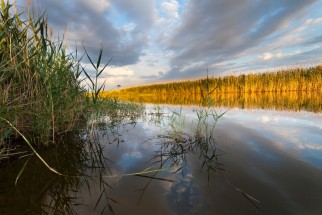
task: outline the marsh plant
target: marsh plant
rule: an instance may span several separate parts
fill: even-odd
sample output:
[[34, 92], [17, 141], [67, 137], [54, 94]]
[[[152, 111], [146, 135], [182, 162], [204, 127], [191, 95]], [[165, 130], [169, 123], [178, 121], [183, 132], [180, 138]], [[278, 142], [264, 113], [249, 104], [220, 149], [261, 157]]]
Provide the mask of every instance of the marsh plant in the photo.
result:
[[214, 93], [218, 94], [221, 93], [235, 93], [237, 94], [267, 92], [312, 92], [321, 93], [322, 89], [322, 64], [309, 68], [290, 68], [282, 69], [276, 72], [256, 73], [251, 73], [246, 75], [242, 74], [237, 76], [233, 75], [222, 77], [214, 77], [198, 80], [191, 80], [178, 82], [154, 84], [127, 88], [113, 92], [118, 96], [122, 98], [131, 94], [135, 95], [139, 94], [144, 95], [153, 95], [154, 97], [164, 95], [174, 95], [199, 96], [205, 89], [204, 83], [207, 81], [212, 89], [215, 89]]
[[198, 154], [199, 158], [202, 162], [201, 169], [206, 169], [208, 176], [208, 180], [211, 175], [216, 174], [216, 175], [224, 170], [223, 165], [218, 159], [223, 153], [217, 146], [214, 135], [217, 122], [226, 112], [222, 112], [218, 113], [214, 106], [214, 98], [212, 95], [216, 88], [211, 89], [209, 85], [208, 70], [207, 73], [207, 77], [203, 83], [204, 87], [202, 94], [202, 103], [197, 107], [193, 109], [193, 113], [194, 113], [192, 121], [189, 121], [182, 108], [176, 111], [171, 111], [169, 115], [164, 115], [164, 110], [157, 106], [153, 110], [157, 116], [161, 115], [167, 120], [162, 120], [161, 129], [161, 133], [156, 136], [160, 141], [160, 148], [156, 152], [155, 156], [151, 159], [156, 163], [159, 163], [161, 168], [165, 166], [172, 168], [177, 168], [174, 172], [182, 171], [183, 174], [187, 163], [187, 157], [192, 154]]
[[[60, 135], [76, 130], [81, 126], [86, 125], [86, 121], [99, 111], [115, 115], [125, 114], [126, 111], [131, 111], [137, 107], [126, 103], [120, 103], [112, 98], [103, 100], [98, 96], [105, 85], [98, 85], [98, 80], [108, 63], [101, 65], [103, 49], [100, 49], [98, 61], [94, 64], [84, 47], [85, 54], [95, 70], [94, 76], [84, 69], [81, 64], [82, 56], [80, 57], [77, 50], [73, 52], [68, 51], [62, 40], [52, 41], [52, 32], [48, 25], [47, 18], [45, 13], [38, 15], [32, 8], [27, 8], [21, 14], [10, 1], [1, 0], [0, 23], [0, 140], [0, 161], [18, 152], [17, 144], [22, 137], [17, 131], [21, 132], [30, 142], [39, 146], [48, 146], [57, 143], [56, 139]], [[84, 85], [84, 78], [89, 84], [89, 90]], [[95, 115], [102, 116], [99, 112]]]
[[[6, 147], [11, 140], [19, 138], [18, 134], [5, 120], [11, 122], [13, 126], [28, 137], [33, 142], [39, 145], [48, 145], [55, 142], [55, 136], [67, 132], [74, 130], [75, 128], [83, 118], [83, 114], [86, 104], [84, 97], [84, 89], [81, 85], [81, 81], [80, 77], [82, 72], [80, 62], [77, 58], [77, 53], [68, 53], [62, 41], [51, 41], [47, 21], [47, 17], [43, 14], [36, 17], [35, 12], [28, 10], [28, 14], [24, 14], [17, 12], [13, 12], [13, 6], [8, 2], [1, 0], [0, 23], [0, 88], [1, 92], [0, 99], [0, 144], [2, 151]], [[21, 18], [26, 16], [26, 20]]]

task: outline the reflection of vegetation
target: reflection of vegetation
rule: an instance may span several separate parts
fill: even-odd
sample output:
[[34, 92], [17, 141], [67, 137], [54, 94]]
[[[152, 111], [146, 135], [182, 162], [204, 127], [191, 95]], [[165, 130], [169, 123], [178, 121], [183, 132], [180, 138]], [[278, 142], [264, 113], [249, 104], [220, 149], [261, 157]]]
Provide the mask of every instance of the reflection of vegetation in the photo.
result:
[[[120, 136], [122, 132], [125, 132], [130, 128], [122, 129], [126, 124], [133, 124], [143, 112], [143, 106], [113, 101], [113, 105], [117, 105], [119, 108], [117, 112], [109, 112], [110, 115], [105, 117], [98, 115], [89, 122], [90, 128], [75, 134], [67, 134], [60, 142], [59, 147], [47, 150], [40, 155], [50, 166], [55, 168], [59, 173], [63, 173], [63, 176], [50, 171], [39, 159], [31, 158], [19, 180], [16, 189], [14, 186], [15, 178], [20, 171], [21, 165], [13, 165], [15, 168], [8, 169], [9, 174], [5, 174], [6, 178], [5, 183], [1, 183], [0, 188], [1, 192], [10, 188], [10, 192], [4, 192], [0, 197], [0, 212], [6, 214], [77, 214], [77, 208], [87, 207], [84, 202], [83, 198], [90, 196], [92, 192], [97, 193], [92, 197], [95, 205], [95, 210], [104, 213], [106, 210], [113, 211], [113, 205], [118, 203], [110, 196], [111, 184], [110, 182], [124, 176], [143, 175], [156, 172], [152, 169], [147, 169], [141, 172], [128, 174], [114, 175], [109, 167], [111, 162], [104, 153], [106, 144], [120, 142]], [[107, 114], [105, 111], [100, 114]]]
[[[164, 168], [172, 170], [174, 174], [181, 172], [183, 175], [189, 167], [188, 161], [188, 157], [192, 155], [197, 155], [201, 162], [201, 170], [205, 170], [208, 175], [208, 182], [212, 175], [216, 175], [224, 171], [224, 165], [217, 159], [224, 153], [216, 147], [214, 136], [213, 138], [216, 121], [223, 115], [218, 115], [216, 111], [211, 107], [207, 108], [205, 107], [195, 110], [195, 112], [198, 116], [198, 123], [192, 122], [192, 127], [188, 131], [186, 118], [181, 108], [179, 111], [174, 111], [169, 115], [166, 114], [163, 109], [158, 106], [149, 114], [151, 120], [155, 125], [159, 125], [161, 129], [161, 133], [157, 134], [156, 138], [159, 143], [160, 147], [155, 151], [154, 156], [150, 159], [149, 163], [157, 164], [159, 169], [164, 169]], [[150, 180], [148, 182], [143, 188], [138, 190], [141, 194], [139, 200], [139, 204], [142, 199], [146, 191], [154, 180], [167, 180], [156, 176], [161, 172], [156, 172], [150, 176]], [[162, 119], [160, 121], [160, 115]]]
[[[234, 185], [224, 177], [225, 165], [220, 161], [220, 157], [225, 153], [218, 148], [214, 137], [215, 131], [215, 126], [218, 119], [220, 119], [223, 114], [218, 114], [212, 107], [203, 107], [194, 110], [197, 116], [197, 123], [192, 122], [192, 126], [189, 132], [181, 129], [182, 124], [185, 122], [185, 117], [181, 115], [182, 111], [176, 112], [170, 116], [168, 129], [157, 136], [157, 137], [160, 142], [160, 146], [150, 161], [156, 164], [159, 164], [161, 168], [167, 167], [173, 169], [174, 173], [180, 172], [184, 175], [189, 172], [189, 160], [193, 156], [198, 156], [201, 171], [206, 171], [208, 183], [210, 183], [211, 178], [215, 176], [221, 176], [226, 184], [232, 187], [244, 197], [259, 211], [258, 204], [261, 202], [238, 187]], [[153, 179], [152, 178], [142, 190], [141, 199]], [[174, 120], [179, 127], [179, 128], [172, 126]], [[153, 175], [156, 176], [158, 172]]]
[[175, 172], [177, 172], [184, 169], [187, 163], [187, 156], [195, 153], [199, 154], [199, 158], [202, 162], [201, 169], [205, 169], [208, 174], [208, 180], [211, 174], [216, 174], [224, 170], [223, 165], [218, 161], [218, 157], [223, 154], [215, 145], [215, 141], [211, 134], [208, 137], [204, 136], [199, 133], [197, 133], [192, 136], [187, 134], [183, 134], [174, 136], [170, 135], [158, 135], [161, 141], [161, 145], [159, 149], [156, 153], [153, 160], [158, 163], [162, 166], [168, 166], [176, 168]]
[[[286, 92], [244, 93], [240, 94], [234, 93], [216, 93], [211, 96], [214, 101], [214, 105], [217, 107], [225, 107], [232, 108], [237, 107], [243, 109], [262, 109], [285, 110], [299, 111], [320, 112], [322, 111], [322, 98], [321, 93], [315, 92]], [[203, 101], [201, 95], [192, 95], [194, 96], [186, 95], [137, 95], [129, 94], [125, 95], [119, 96], [119, 98], [125, 100], [135, 102], [144, 103], [163, 104], [186, 105], [200, 105]]]
[[[181, 172], [184, 176], [189, 170], [189, 159], [193, 156], [197, 156], [201, 165], [201, 170], [207, 173], [208, 184], [212, 176], [217, 176], [225, 171], [224, 164], [219, 161], [219, 157], [223, 155], [223, 151], [217, 148], [214, 136], [216, 123], [225, 113], [218, 113], [213, 106], [214, 99], [212, 97], [214, 90], [208, 87], [208, 77], [205, 82], [206, 89], [201, 96], [202, 101], [198, 103], [203, 105], [193, 110], [195, 112], [197, 119], [197, 123], [192, 121], [189, 132], [187, 129], [186, 118], [182, 112], [182, 108], [178, 111], [173, 111], [169, 117], [167, 123], [163, 122], [165, 129], [160, 129], [164, 131], [157, 136], [157, 138], [160, 142], [160, 146], [151, 160], [154, 164], [159, 164], [160, 169], [165, 167], [173, 169], [174, 173]], [[228, 184], [233, 187], [236, 191], [241, 193], [258, 211], [259, 209], [257, 204], [261, 202], [234, 185], [226, 179], [223, 180]], [[141, 191], [140, 201], [153, 180], [152, 178]], [[155, 109], [159, 115], [161, 108], [155, 108]], [[157, 177], [158, 171], [152, 176]]]
[[[6, 186], [11, 187], [12, 192], [7, 192], [1, 195], [4, 201], [5, 205], [2, 206], [5, 214], [74, 214], [73, 205], [80, 204], [80, 197], [76, 194], [83, 188], [85, 187], [89, 180], [85, 177], [62, 177], [51, 172], [37, 159], [31, 159], [15, 190], [13, 187], [14, 179], [16, 175], [17, 168], [16, 171], [11, 170], [6, 181]], [[47, 151], [41, 154], [48, 162], [60, 171], [70, 175], [84, 175], [90, 166], [92, 152], [86, 151], [85, 142], [76, 136], [70, 136], [62, 142], [69, 144], [63, 144], [59, 147]]]
[[199, 158], [202, 162], [202, 169], [205, 167], [208, 173], [208, 177], [212, 174], [223, 170], [222, 165], [218, 160], [218, 158], [222, 153], [216, 146], [214, 136], [214, 130], [217, 120], [221, 118], [223, 114], [218, 114], [215, 109], [209, 106], [195, 109], [194, 111], [197, 116], [197, 124], [193, 120], [189, 131], [187, 129], [186, 120], [181, 108], [179, 112], [175, 112], [169, 117], [168, 126], [164, 133], [158, 135], [158, 139], [160, 139], [161, 143], [160, 149], [156, 153], [153, 159], [160, 164], [161, 167], [166, 165], [179, 168], [175, 171], [183, 170], [186, 164], [187, 157], [188, 155], [197, 153], [199, 154]]
[[315, 112], [320, 112], [322, 109], [322, 66], [306, 69], [298, 69], [286, 71], [280, 71], [275, 73], [253, 74], [236, 76], [232, 76], [216, 78], [209, 78], [193, 81], [189, 81], [134, 87], [112, 92], [113, 95], [123, 100], [146, 103], [161, 104], [199, 105], [203, 104], [205, 93], [211, 89], [212, 94], [210, 98], [214, 99], [213, 105], [220, 106], [246, 108], [259, 108], [283, 110], [303, 110]]
[[161, 140], [161, 147], [156, 153], [154, 158], [159, 162], [161, 167], [165, 165], [170, 165], [170, 167], [180, 167], [176, 172], [184, 168], [186, 164], [187, 155], [192, 154], [199, 153], [199, 157], [203, 162], [201, 168], [207, 167], [208, 177], [212, 173], [217, 173], [218, 170], [223, 170], [222, 165], [217, 159], [221, 153], [216, 147], [214, 137], [214, 130], [217, 120], [221, 118], [224, 113], [218, 114], [214, 107], [212, 106], [213, 102], [211, 96], [216, 88], [211, 89], [209, 84], [208, 76], [203, 83], [205, 90], [201, 95], [203, 106], [193, 110], [195, 111], [197, 118], [197, 123], [193, 122], [189, 132], [187, 130], [186, 119], [181, 107], [180, 112], [173, 111], [168, 121], [168, 129], [166, 129], [164, 133], [158, 136]]

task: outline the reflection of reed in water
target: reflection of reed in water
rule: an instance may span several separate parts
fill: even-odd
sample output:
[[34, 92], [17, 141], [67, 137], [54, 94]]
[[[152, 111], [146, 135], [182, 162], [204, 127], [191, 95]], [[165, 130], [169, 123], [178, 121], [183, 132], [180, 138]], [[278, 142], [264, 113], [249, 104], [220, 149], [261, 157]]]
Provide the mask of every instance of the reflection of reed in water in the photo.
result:
[[[191, 124], [186, 124], [186, 118], [182, 110], [173, 112], [168, 119], [168, 123], [165, 123], [166, 128], [156, 137], [160, 146], [156, 151], [150, 162], [159, 165], [160, 170], [161, 168], [171, 169], [174, 174], [180, 173], [184, 176], [173, 184], [174, 190], [176, 186], [185, 186], [183, 185], [177, 185], [185, 181], [189, 180], [189, 174], [192, 162], [197, 162], [192, 158], [197, 156], [200, 166], [200, 173], [205, 173], [207, 178], [208, 183], [212, 183], [214, 177], [220, 177], [227, 185], [232, 187], [251, 203], [256, 208], [256, 212], [260, 210], [258, 205], [261, 202], [238, 187], [232, 184], [229, 180], [225, 178], [225, 166], [219, 158], [224, 155], [224, 152], [218, 148], [214, 135], [217, 121], [226, 113], [217, 113], [213, 106], [205, 106], [194, 109], [197, 120], [191, 122]], [[141, 194], [139, 203], [153, 180], [152, 177], [144, 188], [140, 189]], [[182, 206], [188, 203], [174, 195], [173, 197], [177, 203], [181, 202]], [[189, 189], [193, 186], [191, 183], [188, 183]], [[204, 99], [203, 103], [211, 103]], [[152, 176], [156, 177], [159, 172], [157, 172]], [[183, 208], [179, 206], [178, 208], [181, 212]], [[170, 195], [174, 194], [170, 191]], [[192, 195], [191, 193], [186, 195]]]
[[[64, 177], [54, 174], [50, 171], [34, 156], [29, 162], [16, 187], [13, 192], [4, 193], [6, 204], [2, 207], [4, 214], [75, 214], [74, 205], [81, 205], [81, 197], [77, 193], [88, 185], [89, 179], [85, 177]], [[87, 170], [91, 164], [91, 159], [93, 154], [87, 149], [85, 142], [76, 135], [71, 135], [63, 139], [63, 142], [69, 144], [61, 144], [60, 147], [48, 150], [41, 154], [45, 160], [59, 171], [63, 172], [69, 175], [83, 175], [88, 174]], [[20, 167], [18, 164], [13, 167], [18, 169], [15, 171], [10, 171], [8, 177], [10, 181], [14, 182], [14, 178]], [[93, 167], [98, 165], [93, 163]]]
[[[133, 124], [142, 110], [138, 107], [137, 109], [130, 111], [126, 110], [118, 115], [106, 117], [98, 116], [90, 121], [90, 129], [77, 132], [72, 134], [68, 134], [61, 136], [59, 147], [46, 150], [41, 154], [42, 158], [63, 175], [55, 174], [46, 167], [36, 156], [32, 156], [26, 161], [22, 159], [18, 162], [24, 162], [23, 168], [19, 165], [14, 165], [7, 174], [3, 174], [6, 178], [0, 185], [0, 192], [4, 191], [0, 197], [0, 214], [78, 214], [82, 214], [82, 209], [89, 210], [94, 210], [103, 213], [113, 212], [113, 206], [119, 203], [110, 196], [111, 183], [124, 175], [113, 175], [109, 166], [111, 162], [104, 153], [106, 149], [106, 143], [115, 144], [121, 143], [120, 136], [129, 130], [130, 126], [125, 129], [122, 129], [125, 124]], [[14, 179], [21, 170], [24, 170], [17, 184], [16, 188], [14, 188]], [[91, 204], [87, 205], [89, 195], [96, 206], [93, 209]]]
[[[224, 107], [233, 108], [235, 107], [243, 109], [262, 109], [285, 110], [297, 111], [322, 112], [322, 98], [321, 93], [311, 91], [293, 92], [270, 92], [248, 93], [215, 93], [210, 96], [214, 99], [214, 105], [217, 107]], [[142, 95], [138, 94], [128, 94], [124, 95], [118, 95], [118, 98], [123, 100], [141, 103], [166, 104], [179, 105], [201, 105], [203, 102], [202, 96], [198, 94], [191, 95], [187, 94], [173, 94], [169, 95], [153, 94]]]

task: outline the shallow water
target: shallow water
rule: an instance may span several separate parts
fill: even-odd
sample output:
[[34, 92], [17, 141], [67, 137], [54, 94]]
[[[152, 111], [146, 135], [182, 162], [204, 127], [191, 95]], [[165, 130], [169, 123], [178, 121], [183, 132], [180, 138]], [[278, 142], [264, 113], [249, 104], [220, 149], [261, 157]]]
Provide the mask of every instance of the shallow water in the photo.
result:
[[[36, 157], [32, 157], [15, 187], [15, 179], [27, 158], [18, 160], [0, 171], [0, 214], [112, 214], [195, 214], [322, 214], [322, 113], [263, 110], [230, 108], [216, 123], [210, 116], [207, 122], [198, 126], [196, 107], [188, 106], [165, 106], [159, 109], [149, 104], [145, 115], [134, 121], [128, 120], [114, 126], [102, 123], [93, 135], [84, 132], [78, 135], [64, 137], [65, 145], [42, 152], [42, 156], [55, 168], [70, 177], [58, 176], [48, 171]], [[219, 114], [227, 110], [223, 108], [215, 109]], [[144, 170], [149, 173], [137, 175], [132, 175]]]

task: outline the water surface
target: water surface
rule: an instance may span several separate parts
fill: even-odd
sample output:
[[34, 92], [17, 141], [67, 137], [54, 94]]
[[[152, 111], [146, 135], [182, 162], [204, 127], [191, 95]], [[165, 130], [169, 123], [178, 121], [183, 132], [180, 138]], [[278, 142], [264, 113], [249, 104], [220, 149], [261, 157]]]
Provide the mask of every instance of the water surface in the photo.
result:
[[[218, 114], [228, 110], [217, 122], [211, 116], [204, 124], [198, 119], [196, 110], [203, 110], [196, 106], [161, 106], [147, 105], [145, 114], [134, 120], [129, 119], [112, 125], [109, 117], [98, 124], [94, 133], [82, 132], [78, 134], [66, 136], [62, 140], [65, 144], [53, 149], [45, 150], [41, 153], [49, 164], [70, 177], [64, 177], [53, 174], [34, 156], [30, 159], [24, 172], [15, 187], [15, 179], [27, 158], [21, 159], [0, 170], [0, 214], [167, 214], [322, 214], [322, 114], [303, 111], [284, 111], [257, 109], [223, 108], [215, 108]], [[144, 170], [150, 173], [138, 175], [132, 175]]]

